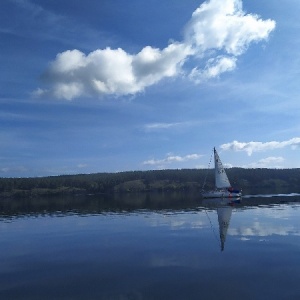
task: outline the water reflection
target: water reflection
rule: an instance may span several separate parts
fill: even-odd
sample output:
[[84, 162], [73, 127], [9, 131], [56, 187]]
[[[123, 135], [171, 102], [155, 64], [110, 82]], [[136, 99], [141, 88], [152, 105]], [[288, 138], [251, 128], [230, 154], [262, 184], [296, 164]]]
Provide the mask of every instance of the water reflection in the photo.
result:
[[71, 196], [49, 197], [32, 198], [6, 199], [0, 199], [0, 217], [8, 218], [15, 217], [45, 215], [71, 215], [69, 214], [84, 215], [102, 214], [113, 213], [125, 213], [145, 210], [150, 211], [163, 211], [168, 210], [172, 211], [189, 210], [195, 210], [199, 207], [200, 201], [200, 197], [196, 194], [174, 193], [143, 193], [139, 194], [92, 195], [88, 196]]
[[[198, 211], [207, 208], [215, 209], [220, 206], [227, 206], [235, 203], [230, 199], [203, 199], [196, 193], [191, 194], [187, 193], [180, 193], [153, 193], [110, 195], [71, 196], [50, 197], [7, 199], [0, 199], [0, 218], [10, 218], [26, 216], [49, 215], [86, 215], [116, 213], [124, 213], [142, 211], [169, 211], [173, 213], [177, 211]], [[242, 200], [238, 206], [239, 209], [248, 209], [252, 207], [264, 206], [269, 206], [286, 203], [300, 202], [300, 194], [293, 193], [291, 194], [275, 194], [253, 195], [243, 196]]]
[[[218, 219], [219, 231], [220, 243], [221, 251], [224, 251], [225, 247], [225, 243], [228, 229], [229, 227], [232, 214], [233, 206], [241, 203], [241, 199], [239, 198], [235, 199], [219, 198], [215, 198], [213, 199], [203, 199], [202, 203], [204, 207], [212, 209], [214, 209], [217, 211]], [[207, 215], [207, 216], [209, 220], [212, 227], [213, 232], [215, 232], [212, 223], [208, 214]]]
[[[196, 194], [192, 195], [184, 193], [168, 194], [152, 194], [76, 197], [24, 199], [0, 199], [0, 236], [0, 299], [181, 299], [220, 299], [226, 294], [229, 299], [300, 299], [300, 291], [298, 280], [300, 275], [299, 262], [300, 231], [299, 227], [300, 205], [300, 196], [260, 197], [246, 197], [236, 204], [228, 199], [211, 199], [203, 200]], [[211, 224], [215, 231], [218, 242], [217, 247], [214, 239]], [[231, 278], [243, 278], [238, 284]], [[253, 283], [249, 290], [249, 282]]]

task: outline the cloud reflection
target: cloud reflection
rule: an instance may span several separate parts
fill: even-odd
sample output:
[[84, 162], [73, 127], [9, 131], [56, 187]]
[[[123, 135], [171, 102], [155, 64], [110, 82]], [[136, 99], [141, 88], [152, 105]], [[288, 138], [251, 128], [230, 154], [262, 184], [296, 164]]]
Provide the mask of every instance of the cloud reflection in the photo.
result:
[[300, 236], [300, 231], [293, 226], [292, 225], [288, 226], [278, 225], [277, 227], [276, 224], [269, 224], [258, 222], [254, 222], [248, 227], [243, 226], [236, 228], [231, 228], [228, 230], [228, 234], [233, 236], [252, 237], [263, 237], [275, 235], [286, 236], [291, 235], [296, 236]]

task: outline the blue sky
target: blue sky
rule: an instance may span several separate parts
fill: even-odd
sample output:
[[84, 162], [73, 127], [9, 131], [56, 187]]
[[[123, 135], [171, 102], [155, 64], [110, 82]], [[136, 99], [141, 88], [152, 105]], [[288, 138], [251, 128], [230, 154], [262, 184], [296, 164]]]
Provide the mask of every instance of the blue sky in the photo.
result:
[[224, 165], [238, 167], [299, 168], [300, 123], [299, 80], [300, 51], [299, 18], [300, 1], [296, 0], [281, 1], [277, 0], [212, 0], [208, 1], [184, 0], [161, 1], [119, 0], [5, 0], [0, 2], [0, 125], [0, 177], [46, 176], [51, 175], [174, 168], [207, 168], [213, 146], [217, 147]]

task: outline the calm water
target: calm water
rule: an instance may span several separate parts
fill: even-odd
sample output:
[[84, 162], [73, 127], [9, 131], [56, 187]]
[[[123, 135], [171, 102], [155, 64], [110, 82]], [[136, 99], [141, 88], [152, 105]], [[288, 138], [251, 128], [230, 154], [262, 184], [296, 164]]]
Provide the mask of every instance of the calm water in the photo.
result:
[[203, 201], [195, 195], [167, 194], [163, 195], [129, 195], [117, 198], [105, 198], [92, 196], [85, 198], [78, 197], [44, 199], [0, 200], [0, 299], [300, 299], [300, 195], [282, 195], [243, 197], [240, 203], [227, 203], [223, 201]]

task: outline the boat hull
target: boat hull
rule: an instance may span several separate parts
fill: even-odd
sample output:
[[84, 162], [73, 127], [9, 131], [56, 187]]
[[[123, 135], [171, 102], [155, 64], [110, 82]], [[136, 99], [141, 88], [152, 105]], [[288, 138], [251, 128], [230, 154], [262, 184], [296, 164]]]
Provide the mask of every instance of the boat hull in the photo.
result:
[[226, 191], [228, 190], [223, 190], [225, 191], [215, 191], [203, 192], [202, 195], [203, 198], [238, 198], [242, 196], [241, 192], [235, 192], [237, 193]]

